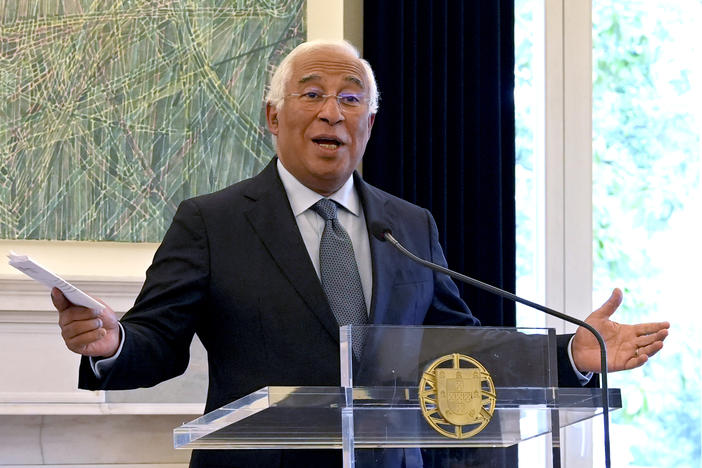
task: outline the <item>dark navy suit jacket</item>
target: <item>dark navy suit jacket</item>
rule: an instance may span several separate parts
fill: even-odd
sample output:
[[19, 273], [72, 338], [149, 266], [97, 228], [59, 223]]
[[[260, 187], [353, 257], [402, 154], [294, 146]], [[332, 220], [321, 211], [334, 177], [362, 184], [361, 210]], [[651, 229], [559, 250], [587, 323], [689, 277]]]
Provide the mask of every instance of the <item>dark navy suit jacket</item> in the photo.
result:
[[[259, 175], [214, 193], [182, 202], [147, 273], [145, 284], [132, 309], [121, 319], [126, 333], [122, 351], [109, 373], [98, 381], [83, 358], [79, 386], [89, 389], [123, 389], [151, 386], [183, 373], [188, 365], [190, 342], [196, 332], [208, 352], [209, 382], [206, 411], [211, 411], [265, 386], [339, 385], [339, 330], [302, 239], [276, 168], [274, 159]], [[370, 236], [373, 282], [370, 318], [374, 324], [478, 325], [450, 279], [411, 262], [389, 245]], [[367, 224], [377, 220], [390, 227], [395, 235], [415, 254], [441, 264], [446, 264], [439, 242], [436, 225], [429, 212], [371, 186], [354, 173], [355, 183], [362, 202]], [[340, 463], [340, 453], [297, 451], [195, 451], [191, 466], [226, 467], [329, 466]], [[320, 457], [312, 465], [309, 457]]]

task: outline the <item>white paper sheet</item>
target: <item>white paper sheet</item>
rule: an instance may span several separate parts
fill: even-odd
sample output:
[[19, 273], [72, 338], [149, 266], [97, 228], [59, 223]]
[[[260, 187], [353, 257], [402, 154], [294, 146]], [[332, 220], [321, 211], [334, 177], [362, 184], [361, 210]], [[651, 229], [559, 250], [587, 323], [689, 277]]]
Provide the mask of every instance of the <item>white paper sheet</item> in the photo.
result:
[[72, 303], [76, 305], [87, 307], [94, 310], [103, 310], [105, 306], [89, 296], [81, 290], [72, 285], [60, 277], [36, 262], [26, 255], [20, 255], [11, 251], [8, 256], [10, 265], [35, 280], [45, 285], [50, 289], [56, 287], [61, 290], [67, 299]]

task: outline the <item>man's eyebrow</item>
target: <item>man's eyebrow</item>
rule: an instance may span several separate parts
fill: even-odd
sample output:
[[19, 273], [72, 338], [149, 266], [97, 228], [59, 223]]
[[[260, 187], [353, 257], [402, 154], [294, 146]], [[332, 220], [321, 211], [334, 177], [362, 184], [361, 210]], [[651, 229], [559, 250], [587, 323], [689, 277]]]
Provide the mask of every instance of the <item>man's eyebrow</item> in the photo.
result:
[[[303, 84], [310, 81], [321, 79], [320, 75], [311, 74], [302, 77], [298, 82], [299, 84]], [[344, 79], [357, 85], [363, 89], [365, 89], [365, 87], [362, 80], [352, 75], [345, 77]]]
[[365, 89], [365, 87], [362, 81], [358, 78], [354, 76], [348, 76], [344, 79], [347, 81], [350, 81], [358, 85], [360, 88]]
[[322, 78], [318, 75], [317, 75], [311, 74], [313, 75], [307, 75], [302, 77], [298, 82], [299, 84], [303, 84], [309, 81]]

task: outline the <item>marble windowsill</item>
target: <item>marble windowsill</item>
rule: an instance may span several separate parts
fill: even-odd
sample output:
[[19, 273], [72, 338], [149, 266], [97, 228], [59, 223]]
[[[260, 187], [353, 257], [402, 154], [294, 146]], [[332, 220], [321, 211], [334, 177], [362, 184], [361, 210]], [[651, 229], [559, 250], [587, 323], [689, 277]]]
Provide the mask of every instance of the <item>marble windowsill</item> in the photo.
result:
[[71, 466], [99, 467], [105, 465], [160, 466], [164, 464], [185, 464], [190, 456], [190, 450], [175, 450], [173, 446], [173, 429], [188, 420], [189, 416], [167, 414], [155, 415], [0, 415], [0, 466], [26, 465]]

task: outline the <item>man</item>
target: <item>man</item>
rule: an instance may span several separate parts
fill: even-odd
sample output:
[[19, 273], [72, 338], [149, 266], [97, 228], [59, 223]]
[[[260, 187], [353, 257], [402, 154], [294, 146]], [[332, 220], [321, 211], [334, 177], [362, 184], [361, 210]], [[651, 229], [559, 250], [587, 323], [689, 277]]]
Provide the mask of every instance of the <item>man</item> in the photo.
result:
[[[257, 176], [212, 194], [182, 202], [147, 274], [147, 279], [133, 309], [124, 317], [121, 328], [109, 306], [101, 315], [69, 303], [57, 290], [51, 291], [67, 347], [83, 356], [79, 386], [91, 389], [123, 389], [153, 385], [182, 373], [187, 366], [190, 341], [196, 332], [209, 353], [209, 386], [206, 411], [210, 411], [267, 385], [339, 385], [339, 323], [478, 325], [450, 279], [418, 266], [367, 234], [371, 219], [385, 223], [417, 255], [445, 265], [434, 221], [429, 212], [367, 185], [354, 171], [362, 159], [377, 111], [377, 91], [371, 67], [345, 42], [313, 42], [300, 45], [283, 61], [272, 80], [266, 108], [268, 126], [276, 141], [277, 157]], [[611, 371], [638, 367], [661, 348], [669, 324], [620, 325], [608, 320], [622, 299], [617, 289], [607, 303], [587, 318], [607, 339]], [[340, 453], [297, 451], [195, 451], [191, 466], [339, 466]], [[599, 371], [599, 348], [588, 332], [579, 329], [572, 341], [572, 365], [580, 372]], [[347, 247], [346, 259], [328, 259]], [[344, 274], [340, 276], [334, 270], [343, 261]], [[338, 300], [336, 288], [348, 288]], [[575, 369], [570, 377], [577, 382]]]

